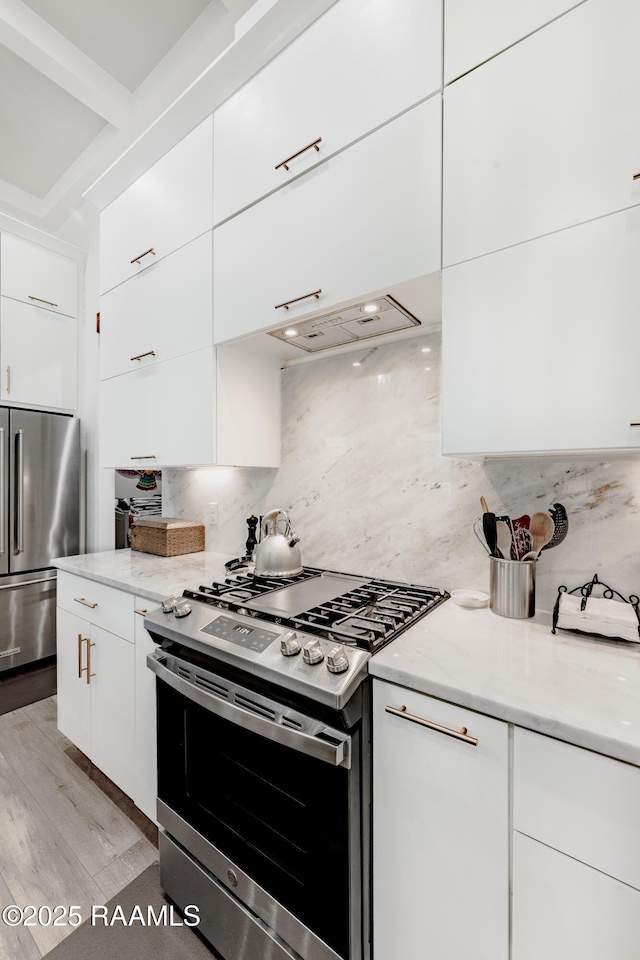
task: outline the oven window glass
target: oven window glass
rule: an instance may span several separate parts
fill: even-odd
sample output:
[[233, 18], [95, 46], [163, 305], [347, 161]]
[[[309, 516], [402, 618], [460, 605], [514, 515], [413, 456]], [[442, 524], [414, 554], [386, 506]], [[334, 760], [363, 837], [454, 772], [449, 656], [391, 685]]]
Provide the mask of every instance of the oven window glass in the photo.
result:
[[158, 683], [158, 796], [343, 957], [349, 953], [349, 829], [360, 827], [349, 823], [348, 772], [269, 740], [213, 714], [162, 683]]

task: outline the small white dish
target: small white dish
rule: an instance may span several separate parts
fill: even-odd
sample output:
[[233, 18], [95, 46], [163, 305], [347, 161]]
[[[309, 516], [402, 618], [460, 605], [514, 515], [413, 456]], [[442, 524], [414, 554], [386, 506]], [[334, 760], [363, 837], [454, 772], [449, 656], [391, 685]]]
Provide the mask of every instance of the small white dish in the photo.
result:
[[485, 607], [489, 601], [489, 596], [485, 593], [477, 590], [465, 589], [453, 590], [450, 595], [453, 602], [460, 606], [471, 608]]

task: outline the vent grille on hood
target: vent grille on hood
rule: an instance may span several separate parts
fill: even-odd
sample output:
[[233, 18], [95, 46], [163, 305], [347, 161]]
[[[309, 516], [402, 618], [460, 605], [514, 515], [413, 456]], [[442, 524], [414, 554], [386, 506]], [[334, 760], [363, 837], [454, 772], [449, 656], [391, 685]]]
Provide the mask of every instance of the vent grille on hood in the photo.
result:
[[291, 344], [308, 352], [317, 352], [322, 350], [363, 340], [420, 325], [420, 321], [389, 295], [348, 307], [344, 310], [316, 316], [292, 323], [270, 333], [276, 339]]

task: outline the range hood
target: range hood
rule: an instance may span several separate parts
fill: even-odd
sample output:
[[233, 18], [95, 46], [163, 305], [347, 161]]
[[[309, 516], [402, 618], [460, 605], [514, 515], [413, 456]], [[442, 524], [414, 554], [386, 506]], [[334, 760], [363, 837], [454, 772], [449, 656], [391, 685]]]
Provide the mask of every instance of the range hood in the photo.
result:
[[317, 315], [310, 319], [295, 321], [278, 329], [269, 332], [269, 336], [310, 353], [314, 353], [339, 346], [355, 344], [364, 340], [421, 325], [418, 319], [389, 294], [386, 294], [348, 307], [340, 311], [333, 310], [325, 314]]

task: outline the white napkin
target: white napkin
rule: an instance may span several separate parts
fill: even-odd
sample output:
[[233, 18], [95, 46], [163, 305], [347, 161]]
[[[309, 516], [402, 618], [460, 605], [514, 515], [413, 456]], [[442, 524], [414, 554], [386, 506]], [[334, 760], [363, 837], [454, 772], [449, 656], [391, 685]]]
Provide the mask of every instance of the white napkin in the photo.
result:
[[563, 593], [560, 598], [559, 612], [557, 625], [562, 628], [597, 633], [605, 636], [639, 642], [638, 621], [634, 608], [630, 604], [610, 599], [589, 597], [584, 611], [580, 610], [582, 596]]

